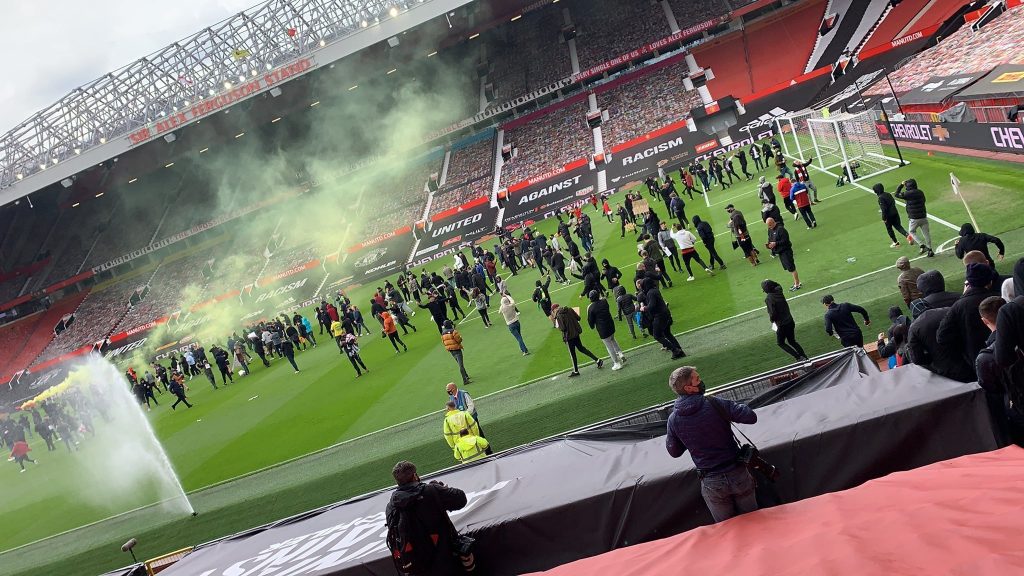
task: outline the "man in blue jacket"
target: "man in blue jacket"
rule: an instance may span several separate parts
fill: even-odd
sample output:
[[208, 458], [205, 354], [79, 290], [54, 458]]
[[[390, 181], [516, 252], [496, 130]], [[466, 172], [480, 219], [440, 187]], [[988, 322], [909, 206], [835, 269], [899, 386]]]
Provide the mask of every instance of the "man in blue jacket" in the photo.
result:
[[696, 369], [690, 365], [674, 369], [669, 380], [670, 388], [679, 395], [667, 423], [666, 449], [676, 459], [689, 449], [701, 481], [701, 493], [716, 523], [740, 514], [758, 509], [754, 480], [746, 467], [738, 462], [740, 449], [731, 431], [731, 423], [756, 424], [757, 416], [749, 406], [723, 399], [705, 396], [705, 387]]

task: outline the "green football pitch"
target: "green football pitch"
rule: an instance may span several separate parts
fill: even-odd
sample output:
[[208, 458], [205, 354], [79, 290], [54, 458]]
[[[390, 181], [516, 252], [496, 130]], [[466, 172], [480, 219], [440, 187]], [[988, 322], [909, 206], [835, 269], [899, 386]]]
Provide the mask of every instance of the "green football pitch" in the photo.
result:
[[[391, 465], [399, 459], [412, 459], [425, 472], [455, 465], [440, 430], [445, 383], [459, 378], [455, 362], [444, 350], [425, 310], [412, 319], [419, 331], [403, 337], [410, 351], [398, 355], [378, 333], [362, 338], [363, 356], [371, 373], [357, 380], [350, 364], [326, 336], [318, 348], [298, 353], [299, 375], [281, 360], [215, 392], [202, 380], [193, 381], [193, 409], [171, 411], [164, 402], [148, 415], [199, 515], [190, 519], [147, 505], [152, 495], [119, 495], [108, 500], [81, 497], [85, 491], [103, 489], [87, 485], [79, 474], [78, 458], [89, 458], [93, 447], [83, 441], [81, 453], [48, 452], [37, 437], [31, 441], [40, 463], [21, 475], [12, 463], [0, 468], [0, 516], [5, 520], [0, 543], [0, 574], [96, 574], [128, 562], [118, 546], [130, 537], [137, 538], [140, 559], [195, 544], [389, 485]], [[477, 399], [481, 420], [494, 447], [501, 450], [671, 399], [666, 376], [676, 366], [652, 339], [633, 340], [622, 323], [616, 335], [630, 359], [621, 372], [584, 365], [581, 379], [566, 379], [569, 357], [557, 331], [529, 299], [538, 273], [526, 269], [508, 283], [520, 306], [523, 335], [533, 354], [523, 357], [492, 303], [493, 328], [485, 328], [474, 312], [458, 326], [465, 340], [467, 369], [475, 381], [467, 388]], [[764, 243], [754, 182], [738, 182], [730, 189], [688, 202], [686, 214], [710, 221], [718, 235], [718, 249], [730, 268], [711, 276], [697, 270], [695, 282], [673, 272], [674, 287], [665, 291], [681, 343], [710, 386], [789, 363], [789, 358], [776, 345], [764, 312], [760, 281], [769, 277], [788, 287], [790, 276], [762, 250], [762, 264], [754, 269], [730, 245], [724, 207], [731, 202], [746, 214], [758, 244]], [[894, 260], [900, 255], [918, 258], [917, 247], [890, 248], [873, 194], [858, 186], [834, 187], [834, 176], [815, 174], [822, 202], [813, 207], [820, 226], [813, 230], [787, 219], [804, 288], [790, 297], [799, 340], [810, 355], [839, 347], [822, 332], [820, 296], [828, 293], [866, 306], [875, 320], [865, 338], [887, 328], [886, 309], [901, 302], [896, 290]], [[904, 150], [910, 165], [879, 177], [891, 192], [902, 179], [914, 177], [928, 196], [929, 212], [957, 227], [967, 219], [961, 200], [950, 191], [949, 172], [955, 172], [983, 230], [1000, 236], [1009, 246], [1004, 273], [1024, 251], [1023, 204], [1019, 165]], [[635, 236], [619, 237], [619, 228], [592, 211], [598, 259], [606, 258], [631, 278], [637, 259]], [[950, 253], [956, 229], [932, 221], [933, 242], [946, 248], [933, 259], [916, 261], [916, 266], [943, 271], [952, 290], [963, 280], [962, 266]], [[568, 287], [552, 284], [554, 301], [586, 309], [576, 282]], [[594, 332], [586, 330], [582, 341], [599, 356], [605, 350]], [[367, 302], [372, 285], [350, 293], [356, 303]], [[537, 227], [550, 234], [555, 224], [548, 220]]]

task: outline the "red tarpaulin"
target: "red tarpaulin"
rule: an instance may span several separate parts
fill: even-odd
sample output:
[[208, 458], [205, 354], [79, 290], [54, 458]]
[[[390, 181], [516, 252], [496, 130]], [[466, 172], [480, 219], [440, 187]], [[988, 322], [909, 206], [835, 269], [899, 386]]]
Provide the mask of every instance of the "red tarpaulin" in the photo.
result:
[[1019, 542], [1024, 526], [1024, 449], [1013, 446], [996, 451], [961, 457], [870, 481], [855, 488], [752, 513], [715, 525], [701, 527], [676, 536], [625, 548], [560, 566], [542, 574], [560, 576], [654, 576], [686, 574], [806, 575], [923, 574], [1002, 575], [1024, 573], [1024, 553]]

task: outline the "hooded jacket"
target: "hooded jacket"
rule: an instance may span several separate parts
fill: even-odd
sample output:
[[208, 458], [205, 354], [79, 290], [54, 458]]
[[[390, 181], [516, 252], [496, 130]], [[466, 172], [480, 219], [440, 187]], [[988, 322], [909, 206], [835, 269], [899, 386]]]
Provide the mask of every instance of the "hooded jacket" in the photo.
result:
[[900, 217], [893, 196], [884, 190], [884, 186], [880, 183], [876, 183], [873, 187], [873, 191], [877, 195], [877, 199], [883, 221], [898, 221]]
[[916, 179], [908, 179], [905, 184], [900, 184], [894, 196], [902, 200], [906, 203], [906, 210], [908, 218], [913, 219], [923, 219], [927, 217], [926, 200], [925, 194], [917, 187]]
[[783, 293], [783, 290], [781, 285], [771, 280], [764, 280], [761, 285], [762, 289], [766, 294], [765, 302], [769, 320], [778, 326], [782, 326], [794, 323], [788, 303]]
[[622, 314], [633, 315], [636, 311], [636, 307], [634, 303], [636, 300], [636, 296], [629, 294], [624, 286], [620, 285], [614, 288], [613, 295], [617, 304], [620, 317]]
[[555, 320], [559, 329], [562, 333], [563, 337], [563, 341], [567, 342], [572, 339], [577, 338], [582, 334], [582, 328], [579, 321], [580, 319], [576, 312], [569, 306], [561, 306], [555, 313]]
[[588, 325], [597, 332], [599, 338], [604, 339], [614, 336], [615, 330], [615, 324], [610, 312], [610, 307], [608, 301], [600, 298], [598, 294], [592, 293], [590, 297], [591, 303], [588, 308], [587, 315]]
[[961, 228], [959, 232], [959, 238], [955, 246], [955, 252], [958, 259], [962, 259], [966, 253], [973, 251], [979, 251], [984, 254], [990, 265], [994, 266], [994, 261], [989, 252], [988, 248], [988, 244], [995, 244], [998, 249], [998, 255], [1003, 256], [1005, 253], [1005, 247], [1002, 241], [998, 238], [985, 233], [976, 232], [971, 223], [965, 223]]
[[715, 239], [713, 231], [710, 224], [700, 219], [699, 216], [693, 216], [693, 223], [697, 235], [706, 246], [713, 245]]
[[949, 311], [949, 307], [936, 307], [929, 309], [923, 310], [910, 326], [906, 349], [912, 363], [919, 365], [936, 374], [963, 382], [968, 382], [973, 379], [973, 375], [960, 360], [959, 352], [939, 344], [936, 337], [939, 326], [943, 319]]
[[959, 298], [961, 294], [945, 291], [944, 277], [938, 270], [931, 270], [921, 274], [917, 279], [917, 288], [923, 296], [919, 299], [913, 300], [910, 304], [912, 315], [915, 320], [928, 309], [945, 308], [952, 306]]
[[457, 562], [457, 557], [453, 555], [453, 545], [457, 532], [446, 513], [464, 508], [467, 503], [467, 495], [461, 490], [439, 484], [416, 482], [398, 487], [392, 495], [385, 512], [386, 524], [389, 530], [397, 532], [402, 515], [407, 514], [413, 516], [407, 519], [409, 526], [413, 529], [425, 531], [431, 539], [436, 539], [436, 544], [430, 569], [426, 572], [424, 576], [439, 576], [459, 573], [461, 569]]
[[463, 348], [461, 335], [454, 328], [444, 328], [441, 333], [442, 342], [448, 352], [462, 350]]
[[671, 457], [679, 457], [688, 449], [696, 467], [703, 474], [721, 473], [736, 467], [739, 449], [730, 427], [730, 422], [753, 424], [757, 422], [757, 416], [750, 407], [727, 400], [706, 396], [702, 393], [688, 395], [680, 395], [676, 400], [667, 424], [666, 448]]
[[975, 360], [978, 354], [986, 345], [990, 332], [982, 322], [978, 310], [980, 302], [990, 296], [999, 296], [998, 287], [990, 286], [989, 288], [975, 287], [968, 288], [964, 295], [953, 304], [941, 322], [936, 333], [936, 339], [939, 345], [948, 349], [973, 376]]

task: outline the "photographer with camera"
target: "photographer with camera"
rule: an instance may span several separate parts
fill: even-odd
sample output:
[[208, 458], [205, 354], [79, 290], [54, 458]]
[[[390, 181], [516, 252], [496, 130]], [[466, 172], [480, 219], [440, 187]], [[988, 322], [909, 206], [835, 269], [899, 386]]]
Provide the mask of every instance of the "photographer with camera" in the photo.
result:
[[701, 493], [716, 523], [759, 508], [755, 494], [755, 482], [748, 468], [763, 463], [752, 446], [746, 445], [741, 448], [731, 430], [731, 423], [754, 424], [758, 417], [748, 406], [723, 399], [705, 396], [705, 387], [696, 369], [690, 365], [674, 369], [669, 378], [669, 387], [679, 395], [667, 423], [666, 449], [676, 459], [689, 449], [701, 482]]
[[414, 464], [406, 460], [396, 464], [392, 472], [398, 486], [386, 508], [387, 544], [399, 573], [408, 576], [445, 576], [475, 572], [475, 561], [472, 551], [473, 538], [459, 535], [447, 512], [463, 509], [468, 502], [464, 491], [449, 487], [438, 481], [421, 482]]

